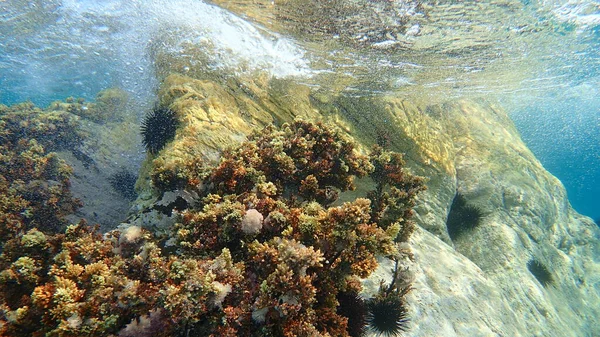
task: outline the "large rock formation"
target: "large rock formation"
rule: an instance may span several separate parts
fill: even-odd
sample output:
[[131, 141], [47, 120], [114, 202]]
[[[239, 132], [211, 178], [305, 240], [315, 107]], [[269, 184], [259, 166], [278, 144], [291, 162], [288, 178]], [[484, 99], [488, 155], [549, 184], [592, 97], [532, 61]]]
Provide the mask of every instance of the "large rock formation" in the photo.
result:
[[[427, 178], [428, 190], [421, 194], [415, 217], [420, 227], [411, 240], [414, 257], [410, 269], [414, 275], [413, 290], [409, 296], [411, 324], [407, 336], [600, 336], [600, 328], [593, 323], [600, 314], [600, 230], [591, 219], [579, 215], [570, 207], [564, 188], [558, 180], [546, 171], [527, 148], [506, 113], [497, 105], [484, 101], [463, 100], [435, 106], [415, 104], [393, 96], [362, 98], [324, 95], [292, 81], [256, 77], [252, 80], [199, 80], [179, 75], [165, 77], [159, 93], [161, 103], [174, 110], [180, 122], [174, 141], [154, 157], [147, 159], [137, 186], [141, 193], [140, 206], [152, 204], [158, 197], [148, 178], [153, 171], [186, 166], [195, 159], [215, 160], [223, 149], [242, 140], [253, 129], [272, 123], [278, 124], [299, 117], [330, 122], [355, 137], [365, 148], [384, 138], [392, 150], [406, 153], [407, 164], [414, 173]], [[463, 230], [460, 235], [449, 235], [446, 223], [457, 192], [480, 217], [460, 220], [465, 223], [471, 221], [473, 228]], [[365, 284], [372, 291], [380, 279], [390, 279], [390, 261], [381, 261], [380, 268]], [[153, 221], [146, 211], [145, 220], [136, 219], [143, 225]]]

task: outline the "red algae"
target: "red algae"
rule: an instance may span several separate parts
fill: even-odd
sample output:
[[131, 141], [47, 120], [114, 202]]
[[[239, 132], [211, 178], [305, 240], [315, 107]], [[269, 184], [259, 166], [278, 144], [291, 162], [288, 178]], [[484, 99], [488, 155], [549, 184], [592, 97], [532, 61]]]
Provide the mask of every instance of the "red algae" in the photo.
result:
[[[4, 244], [0, 260], [0, 335], [12, 336], [166, 336], [189, 335], [218, 336], [348, 336], [348, 318], [340, 314], [338, 293], [359, 293], [362, 286], [358, 280], [370, 275], [377, 266], [377, 255], [399, 260], [407, 255], [397, 244], [407, 240], [414, 227], [410, 219], [415, 196], [424, 188], [422, 180], [405, 173], [401, 156], [376, 148], [370, 156], [359, 154], [352, 141], [334, 129], [319, 123], [296, 121], [281, 128], [269, 127], [253, 134], [237, 148], [224, 151], [219, 164], [183, 163], [185, 170], [169, 173], [154, 171], [153, 182], [161, 191], [183, 187], [198, 197], [192, 205], [177, 210], [178, 221], [171, 230], [173, 236], [167, 240], [139, 227], [111, 231], [103, 235], [83, 222], [52, 231], [36, 228], [51, 223], [60, 228], [68, 211], [56, 212], [56, 219], [40, 218], [41, 208], [31, 207], [28, 217], [44, 219], [44, 223], [27, 221], [21, 213], [28, 202], [18, 194], [2, 194], [2, 236]], [[334, 206], [339, 193], [356, 188], [354, 178], [369, 176], [377, 187], [363, 197]], [[68, 170], [63, 168], [64, 191], [63, 200], [68, 196]], [[385, 291], [393, 291], [394, 281]], [[40, 176], [45, 182], [51, 176]]]

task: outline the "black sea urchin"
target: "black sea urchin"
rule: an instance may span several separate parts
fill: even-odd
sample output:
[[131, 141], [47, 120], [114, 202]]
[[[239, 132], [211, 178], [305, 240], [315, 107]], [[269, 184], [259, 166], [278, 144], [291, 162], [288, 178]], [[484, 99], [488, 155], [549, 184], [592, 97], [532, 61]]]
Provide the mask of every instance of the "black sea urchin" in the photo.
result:
[[177, 125], [177, 120], [173, 111], [167, 108], [161, 107], [157, 107], [150, 111], [146, 116], [141, 126], [141, 133], [143, 138], [143, 142], [148, 152], [154, 154], [160, 151], [168, 142], [174, 138]]
[[347, 318], [348, 320], [347, 326], [348, 334], [352, 337], [359, 337], [364, 336], [365, 328], [365, 322], [367, 314], [367, 307], [365, 302], [359, 295], [354, 292], [340, 292], [337, 296], [339, 304], [337, 311], [338, 314]]
[[367, 307], [368, 311], [366, 320], [368, 330], [377, 336], [392, 337], [400, 336], [401, 331], [407, 331], [408, 325], [407, 311], [401, 293], [393, 291], [388, 294], [381, 294], [367, 301]]
[[135, 191], [135, 185], [137, 180], [137, 176], [125, 168], [124, 167], [120, 170], [109, 177], [109, 181], [112, 187], [120, 194], [125, 198], [129, 200], [133, 200], [137, 197], [137, 193]]
[[531, 259], [527, 264], [528, 269], [531, 273], [540, 283], [544, 287], [546, 287], [554, 282], [552, 275], [546, 266], [539, 261], [535, 259]]
[[450, 237], [453, 241], [463, 234], [474, 229], [480, 225], [482, 219], [485, 215], [483, 211], [479, 208], [468, 204], [464, 195], [457, 193], [454, 199], [447, 219], [447, 230]]

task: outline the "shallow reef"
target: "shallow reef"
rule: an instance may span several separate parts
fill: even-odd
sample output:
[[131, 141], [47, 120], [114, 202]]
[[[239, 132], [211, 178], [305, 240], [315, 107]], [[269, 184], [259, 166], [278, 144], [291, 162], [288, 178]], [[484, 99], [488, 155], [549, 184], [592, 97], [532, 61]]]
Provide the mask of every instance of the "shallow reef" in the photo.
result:
[[[6, 171], [3, 175], [11, 185], [17, 184], [21, 181], [27, 183], [30, 187], [21, 187], [19, 192], [31, 201], [40, 200], [39, 205], [51, 205], [54, 201], [44, 190], [57, 191], [63, 181], [69, 184], [69, 193], [83, 201], [83, 206], [77, 208], [75, 216], [69, 216], [70, 222], [77, 222], [80, 216], [101, 226], [104, 230], [113, 229], [124, 217], [129, 208], [129, 201], [135, 197], [133, 189], [135, 178], [119, 177], [121, 167], [135, 173], [139, 167], [136, 163], [142, 161], [142, 156], [139, 132], [139, 121], [132, 115], [125, 91], [117, 89], [107, 89], [98, 94], [95, 101], [88, 102], [83, 99], [70, 97], [62, 101], [54, 101], [44, 108], [40, 108], [29, 102], [8, 106], [0, 105], [0, 113], [3, 153], [12, 152], [1, 159], [5, 161], [1, 169]], [[51, 167], [62, 166], [69, 173], [58, 177]], [[116, 178], [120, 181], [118, 190], [111, 188], [111, 182]], [[42, 164], [42, 157], [46, 157], [47, 164]], [[42, 165], [49, 165], [47, 169], [42, 169]], [[44, 203], [45, 198], [53, 202]], [[26, 172], [36, 166], [33, 172]], [[49, 221], [49, 226], [57, 221]]]
[[78, 143], [78, 134], [75, 130], [77, 119], [68, 114], [57, 112], [42, 113], [30, 103], [24, 103], [11, 108], [0, 106], [0, 220], [2, 224], [0, 231], [3, 245], [11, 239], [32, 228], [36, 228], [44, 232], [50, 232], [63, 229], [66, 225], [65, 216], [74, 212], [81, 204], [71, 195], [69, 179], [73, 170], [52, 151]]
[[[136, 226], [123, 227], [104, 234], [83, 222], [67, 226], [63, 217], [77, 207], [76, 201], [69, 198], [67, 166], [51, 159], [40, 150], [16, 163], [31, 168], [39, 181], [59, 181], [61, 194], [48, 199], [63, 201], [51, 219], [43, 208], [29, 206], [27, 199], [8, 183], [18, 178], [1, 179], [2, 197], [2, 252], [0, 256], [0, 335], [18, 336], [357, 336], [364, 333], [360, 322], [381, 322], [378, 312], [365, 310], [356, 317], [345, 298], [352, 298], [364, 308], [381, 308], [392, 301], [397, 308], [391, 328], [404, 329], [406, 320], [404, 297], [409, 288], [396, 266], [392, 283], [383, 286], [375, 299], [368, 303], [358, 295], [362, 288], [360, 279], [369, 276], [377, 266], [377, 256], [385, 256], [397, 261], [410, 258], [410, 253], [398, 246], [415, 230], [411, 218], [416, 195], [425, 188], [421, 179], [404, 171], [402, 156], [375, 146], [370, 155], [360, 154], [352, 140], [326, 125], [297, 120], [278, 129], [272, 126], [254, 133], [238, 147], [225, 151], [217, 164], [193, 162], [184, 172], [153, 172], [152, 181], [161, 192], [184, 188], [196, 200], [172, 211], [178, 219], [167, 238]], [[343, 203], [337, 202], [338, 195], [355, 187], [355, 178], [373, 179], [375, 188], [361, 197]], [[23, 145], [3, 141], [2, 151], [9, 154]], [[0, 137], [10, 136], [4, 122]]]

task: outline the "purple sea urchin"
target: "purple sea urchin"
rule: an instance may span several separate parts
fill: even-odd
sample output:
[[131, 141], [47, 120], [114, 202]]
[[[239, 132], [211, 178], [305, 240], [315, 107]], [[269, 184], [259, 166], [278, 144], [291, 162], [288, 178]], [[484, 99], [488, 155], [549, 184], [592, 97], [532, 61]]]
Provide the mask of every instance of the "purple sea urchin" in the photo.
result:
[[161, 150], [166, 144], [168, 142], [174, 138], [177, 125], [177, 120], [173, 111], [167, 108], [161, 107], [157, 107], [150, 111], [146, 116], [141, 126], [141, 132], [143, 139], [143, 143], [149, 153], [155, 154]]

